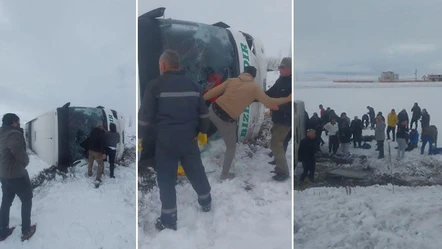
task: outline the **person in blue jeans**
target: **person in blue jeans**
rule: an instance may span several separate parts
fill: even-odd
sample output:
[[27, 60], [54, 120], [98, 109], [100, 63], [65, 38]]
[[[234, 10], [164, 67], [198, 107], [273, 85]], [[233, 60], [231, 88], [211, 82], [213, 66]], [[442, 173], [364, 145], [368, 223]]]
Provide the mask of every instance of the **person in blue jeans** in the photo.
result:
[[427, 143], [429, 143], [429, 155], [432, 155], [433, 147], [433, 143], [437, 143], [437, 130], [436, 126], [432, 125], [422, 129], [422, 133], [421, 140], [422, 138], [421, 154], [424, 154], [425, 148]]

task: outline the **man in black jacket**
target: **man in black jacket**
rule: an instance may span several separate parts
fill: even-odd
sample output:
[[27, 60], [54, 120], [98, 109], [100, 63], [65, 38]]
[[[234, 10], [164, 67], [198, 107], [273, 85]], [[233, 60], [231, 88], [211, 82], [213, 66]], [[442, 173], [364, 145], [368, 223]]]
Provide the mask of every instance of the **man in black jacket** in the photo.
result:
[[310, 182], [314, 182], [315, 167], [316, 161], [315, 157], [316, 149], [316, 137], [315, 130], [311, 129], [307, 130], [307, 136], [303, 139], [300, 142], [298, 150], [298, 161], [302, 163], [303, 168], [303, 172], [300, 178], [301, 184], [302, 184], [307, 176], [308, 175]]
[[102, 123], [99, 122], [91, 131], [88, 140], [88, 175], [89, 177], [93, 175], [92, 171], [93, 163], [97, 160], [98, 166], [96, 177], [96, 186], [101, 182], [101, 178], [103, 173], [104, 165], [104, 158], [106, 157], [105, 150], [106, 143], [105, 140], [105, 131], [103, 127]]
[[413, 129], [413, 125], [415, 122], [416, 126], [416, 130], [418, 127], [418, 121], [421, 117], [422, 114], [421, 109], [418, 104], [417, 101], [412, 108], [411, 110], [412, 114], [412, 117], [410, 125], [410, 129]]
[[353, 121], [351, 123], [351, 129], [353, 137], [353, 142], [354, 148], [359, 147], [357, 148], [361, 148], [362, 138], [363, 129], [363, 125], [362, 121], [357, 117], [359, 116], [355, 116]]
[[422, 129], [423, 129], [430, 126], [430, 116], [426, 109], [422, 109], [422, 116], [421, 123]]
[[[276, 161], [275, 174], [272, 178], [277, 181], [284, 181], [289, 178], [289, 170], [284, 149], [284, 141], [291, 128], [292, 116], [291, 118], [292, 107], [292, 103], [287, 103], [279, 106], [279, 110], [275, 111], [272, 111], [272, 117], [273, 125], [271, 129], [271, 133], [272, 135], [270, 143], [272, 152]], [[279, 65], [280, 76], [273, 86], [265, 93], [270, 97], [275, 98], [288, 97], [292, 92], [292, 78], [291, 57], [284, 57]]]
[[371, 129], [374, 129], [376, 123], [375, 116], [375, 112], [374, 108], [373, 108], [369, 106], [367, 106], [368, 111], [367, 115], [368, 114], [370, 118]]
[[[207, 134], [210, 124], [208, 109], [199, 86], [180, 69], [180, 59], [178, 54], [171, 50], [165, 50], [159, 60], [161, 76], [150, 82], [146, 88], [139, 112], [139, 138], [143, 139], [152, 136], [155, 141], [155, 156], [158, 186], [160, 191], [160, 199], [162, 203], [161, 214], [156, 223], [156, 229], [161, 230], [167, 228], [177, 230], [177, 216], [176, 193], [175, 187], [177, 178], [178, 161], [180, 161], [188, 179], [198, 196], [198, 202], [204, 212], [211, 211], [211, 190], [201, 158], [198, 142], [203, 146], [207, 141]], [[154, 132], [146, 134], [149, 130]]]

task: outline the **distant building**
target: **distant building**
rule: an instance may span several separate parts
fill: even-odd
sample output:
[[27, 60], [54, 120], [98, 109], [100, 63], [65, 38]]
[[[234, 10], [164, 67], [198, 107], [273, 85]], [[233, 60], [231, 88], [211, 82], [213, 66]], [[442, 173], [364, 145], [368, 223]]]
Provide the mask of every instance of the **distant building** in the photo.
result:
[[429, 75], [425, 76], [425, 80], [430, 81], [434, 81], [432, 82], [438, 81], [440, 81], [438, 82], [442, 81], [442, 74], [437, 74], [439, 75]]
[[400, 80], [399, 79], [399, 75], [394, 73], [395, 72], [389, 71], [385, 72], [382, 72], [381, 77], [380, 76], [379, 81], [386, 81], [391, 82]]

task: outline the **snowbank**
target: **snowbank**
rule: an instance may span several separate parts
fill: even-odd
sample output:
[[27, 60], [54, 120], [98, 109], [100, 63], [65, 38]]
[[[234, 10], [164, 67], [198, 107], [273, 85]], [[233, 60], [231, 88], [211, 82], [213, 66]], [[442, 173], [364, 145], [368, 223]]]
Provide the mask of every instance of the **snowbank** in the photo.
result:
[[441, 186], [425, 187], [395, 187], [394, 194], [391, 186], [376, 186], [364, 188], [360, 187], [351, 189], [351, 195], [347, 195], [345, 188], [312, 188], [301, 192], [296, 190], [294, 194], [295, 205], [294, 212], [295, 232], [294, 236], [295, 248], [304, 249], [320, 249], [331, 248], [335, 249], [374, 248], [386, 248], [393, 249], [412, 248], [431, 249], [442, 248], [442, 238], [440, 234], [442, 227], [442, 200], [439, 196], [442, 190]]

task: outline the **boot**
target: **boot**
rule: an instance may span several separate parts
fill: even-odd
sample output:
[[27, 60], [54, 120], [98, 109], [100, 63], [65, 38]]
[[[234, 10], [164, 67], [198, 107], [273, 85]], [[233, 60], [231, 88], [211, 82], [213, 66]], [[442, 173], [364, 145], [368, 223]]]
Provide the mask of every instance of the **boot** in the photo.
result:
[[177, 223], [175, 222], [171, 224], [163, 224], [161, 220], [161, 218], [157, 218], [155, 225], [156, 228], [160, 231], [164, 230], [165, 229], [171, 229], [175, 231], [177, 230]]
[[278, 172], [272, 177], [275, 181], [279, 181], [281, 182], [287, 180], [289, 177], [289, 175], [284, 173]]
[[22, 234], [21, 239], [22, 242], [29, 239], [35, 234], [36, 230], [36, 225], [32, 225], [30, 228], [29, 232], [25, 233], [27, 234]]

